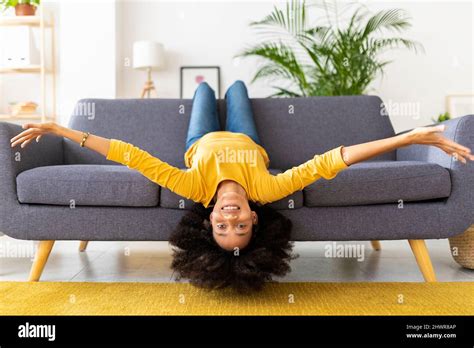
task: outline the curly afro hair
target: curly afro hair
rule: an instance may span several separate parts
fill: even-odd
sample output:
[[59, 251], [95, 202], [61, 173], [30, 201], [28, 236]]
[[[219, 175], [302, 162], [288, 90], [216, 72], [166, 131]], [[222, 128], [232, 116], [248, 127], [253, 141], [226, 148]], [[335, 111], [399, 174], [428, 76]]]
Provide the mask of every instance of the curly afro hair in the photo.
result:
[[257, 205], [253, 202], [249, 202], [251, 209], [258, 214], [258, 224], [253, 226], [251, 239], [246, 247], [235, 252], [234, 250], [228, 251], [220, 247], [214, 239], [209, 218], [212, 208], [206, 208], [201, 204], [195, 203], [190, 211], [183, 216], [176, 229], [172, 232], [169, 241], [173, 247], [173, 259], [171, 267], [178, 274], [177, 279], [186, 278], [194, 285], [209, 289], [221, 289], [229, 287], [240, 293], [246, 293], [261, 290], [266, 281], [271, 281], [273, 276], [283, 276], [291, 270], [289, 262], [299, 256], [292, 254], [293, 244], [290, 240], [292, 225], [292, 221], [270, 207]]

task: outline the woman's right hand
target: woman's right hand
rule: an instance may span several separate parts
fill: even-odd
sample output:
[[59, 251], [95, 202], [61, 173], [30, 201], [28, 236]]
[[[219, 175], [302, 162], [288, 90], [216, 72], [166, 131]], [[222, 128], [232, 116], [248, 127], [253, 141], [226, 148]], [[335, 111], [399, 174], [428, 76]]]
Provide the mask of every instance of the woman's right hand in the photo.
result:
[[26, 129], [17, 135], [10, 139], [11, 147], [18, 145], [16, 144], [21, 144], [22, 149], [35, 138], [38, 143], [42, 135], [50, 133], [56, 133], [59, 127], [57, 123], [51, 122], [46, 122], [44, 123], [40, 123], [36, 124], [32, 123], [27, 123], [21, 126]]

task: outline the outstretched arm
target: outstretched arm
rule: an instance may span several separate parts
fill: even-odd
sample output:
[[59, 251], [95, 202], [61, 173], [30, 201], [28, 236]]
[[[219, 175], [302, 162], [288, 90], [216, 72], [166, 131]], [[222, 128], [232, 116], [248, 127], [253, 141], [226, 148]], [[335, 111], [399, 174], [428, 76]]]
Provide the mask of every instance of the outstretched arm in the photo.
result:
[[347, 165], [349, 165], [366, 160], [384, 153], [392, 151], [398, 148], [413, 144], [417, 144], [432, 145], [438, 147], [448, 154], [453, 156], [463, 163], [467, 163], [467, 160], [474, 160], [474, 155], [472, 155], [470, 149], [447, 138], [441, 134], [445, 129], [445, 125], [438, 125], [440, 126], [422, 127], [416, 128], [409, 132], [400, 134], [392, 137], [354, 145], [342, 147], [342, 156]]
[[[81, 143], [83, 136], [83, 132], [64, 127], [52, 122], [48, 122], [44, 123], [35, 124], [27, 123], [22, 126], [25, 130], [11, 139], [11, 146], [13, 147], [20, 144], [22, 148], [29, 144], [34, 138], [38, 142], [43, 134], [51, 134], [67, 138], [79, 144]], [[91, 149], [105, 156], [107, 156], [110, 144], [110, 139], [105, 138], [91, 134], [90, 134], [84, 144], [84, 147]]]
[[[195, 201], [201, 201], [204, 195], [204, 189], [200, 179], [195, 171], [185, 171], [170, 165], [153, 156], [147, 152], [129, 143], [120, 140], [104, 138], [96, 135], [90, 134], [84, 144], [85, 147], [101, 154], [109, 160], [115, 161], [139, 172], [152, 181], [161, 186], [169, 189], [179, 195]], [[39, 124], [26, 124], [22, 127], [27, 129], [11, 139], [11, 143], [12, 147], [20, 143], [22, 148], [34, 139], [38, 140], [43, 135], [49, 133], [59, 136], [65, 137], [77, 143], [81, 143], [83, 136], [83, 132], [71, 129], [52, 123], [43, 123]]]
[[443, 136], [441, 132], [445, 129], [445, 124], [440, 126], [416, 128], [409, 132], [400, 134], [392, 137], [349, 146], [339, 146], [323, 154], [317, 155], [312, 159], [296, 167], [289, 169], [283, 173], [274, 176], [270, 174], [261, 178], [257, 182], [257, 189], [259, 200], [263, 203], [274, 202], [302, 189], [321, 178], [328, 180], [333, 179], [340, 171], [345, 169], [352, 164], [363, 161], [398, 148], [414, 144], [421, 144], [437, 146], [463, 163], [474, 159], [470, 149]]

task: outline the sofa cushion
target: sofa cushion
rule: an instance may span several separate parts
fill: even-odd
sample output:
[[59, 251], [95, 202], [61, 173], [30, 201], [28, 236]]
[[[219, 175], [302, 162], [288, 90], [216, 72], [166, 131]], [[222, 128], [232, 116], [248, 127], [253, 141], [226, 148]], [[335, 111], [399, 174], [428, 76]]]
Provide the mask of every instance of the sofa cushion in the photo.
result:
[[[164, 208], [179, 209], [190, 209], [194, 202], [178, 195], [167, 189], [161, 188], [160, 206]], [[273, 202], [268, 205], [273, 208], [278, 210], [293, 209], [301, 208], [303, 205], [303, 191], [299, 191], [278, 201]], [[279, 169], [269, 169], [270, 173], [275, 174], [273, 175], [283, 172]]]
[[400, 200], [407, 201], [419, 201], [431, 199], [449, 197], [451, 189], [450, 172], [442, 166], [432, 163], [413, 161], [375, 161], [354, 164], [342, 171], [333, 180], [318, 180], [304, 189], [304, 204], [309, 207], [324, 206], [340, 206], [391, 203], [396, 203]]
[[159, 194], [160, 186], [152, 182], [137, 171], [132, 170], [125, 166], [113, 165], [57, 165], [39, 167], [21, 172], [16, 179], [18, 200], [22, 203], [51, 204], [58, 205], [68, 205], [72, 203], [76, 205], [146, 207], [158, 206], [159, 200]]

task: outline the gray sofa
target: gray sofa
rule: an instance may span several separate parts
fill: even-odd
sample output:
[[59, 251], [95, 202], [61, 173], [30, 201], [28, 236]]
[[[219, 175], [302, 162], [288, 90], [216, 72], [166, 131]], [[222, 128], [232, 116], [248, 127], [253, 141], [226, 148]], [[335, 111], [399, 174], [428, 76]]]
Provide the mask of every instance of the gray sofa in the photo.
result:
[[[153, 183], [139, 173], [65, 139], [47, 135], [39, 143], [33, 142], [24, 149], [9, 147], [9, 139], [23, 130], [20, 126], [5, 122], [0, 122], [0, 230], [13, 238], [42, 241], [30, 280], [38, 280], [55, 240], [97, 240], [166, 241], [186, 209], [193, 203]], [[472, 161], [465, 165], [432, 146], [412, 145], [351, 166], [329, 181], [322, 179], [304, 189], [272, 205], [294, 221], [293, 240], [298, 241], [409, 240], [426, 280], [435, 280], [423, 240], [451, 237], [464, 232], [474, 221], [474, 170]], [[314, 156], [340, 145], [350, 145], [393, 136], [394, 130], [380, 98], [376, 96], [342, 96], [269, 99], [256, 97], [251, 100], [260, 137], [270, 157], [270, 169], [275, 173], [300, 164]], [[192, 106], [192, 99], [84, 99], [79, 101], [69, 123], [71, 128], [129, 142], [175, 166], [183, 168], [184, 142]], [[444, 135], [474, 150], [474, 114], [444, 122], [448, 126]], [[218, 104], [221, 125], [225, 124], [225, 100], [219, 99]]]

